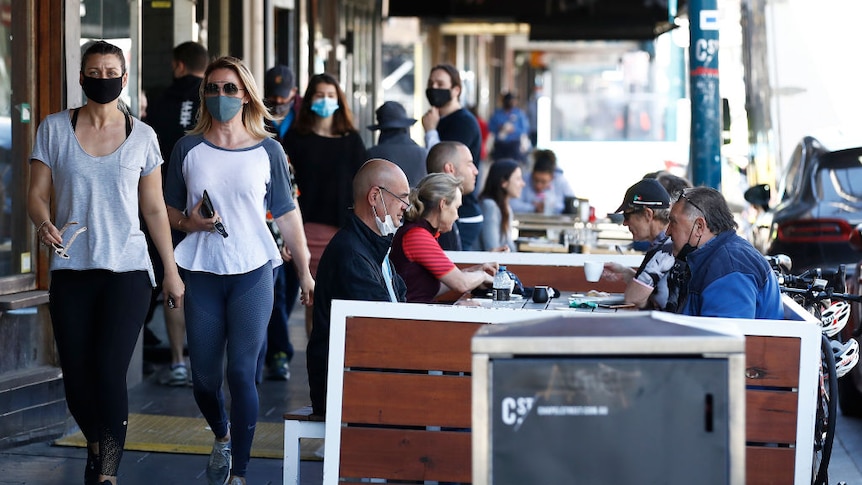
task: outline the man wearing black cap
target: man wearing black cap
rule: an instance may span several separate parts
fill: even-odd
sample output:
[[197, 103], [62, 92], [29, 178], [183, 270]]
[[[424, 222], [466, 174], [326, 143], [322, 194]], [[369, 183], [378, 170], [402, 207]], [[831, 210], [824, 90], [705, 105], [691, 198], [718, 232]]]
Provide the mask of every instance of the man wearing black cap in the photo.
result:
[[298, 113], [302, 98], [297, 95], [294, 72], [288, 67], [283, 65], [277, 65], [266, 72], [264, 82], [264, 101], [271, 113], [277, 119], [271, 122], [272, 131], [276, 134], [278, 140], [281, 141]]
[[[283, 239], [274, 221], [268, 217], [267, 223], [281, 251], [282, 258], [285, 263], [274, 269], [274, 288], [275, 294], [272, 314], [267, 329], [267, 340], [260, 354], [256, 378], [258, 383], [262, 382], [264, 366], [268, 369], [266, 378], [272, 380], [288, 380], [290, 376], [289, 363], [294, 355], [294, 349], [289, 337], [288, 320], [296, 300], [300, 285], [293, 265], [291, 252], [283, 245]], [[295, 118], [299, 108], [301, 99], [297, 94], [293, 72], [288, 66], [277, 65], [266, 72], [264, 82], [264, 102], [275, 119], [267, 122], [267, 127], [281, 141]], [[294, 179], [292, 167], [288, 167], [294, 200], [297, 196], [297, 187]]]
[[380, 130], [378, 144], [368, 149], [368, 159], [379, 158], [391, 161], [399, 166], [407, 176], [410, 187], [416, 187], [418, 183], [426, 174], [426, 160], [427, 150], [416, 143], [409, 137], [409, 129], [417, 120], [408, 117], [402, 105], [393, 101], [387, 101], [376, 110], [377, 124], [368, 126], [368, 130]]
[[627, 226], [632, 235], [634, 241], [648, 241], [650, 244], [642, 263], [637, 270], [615, 263], [605, 263], [605, 274], [612, 278], [621, 278], [626, 281], [625, 301], [636, 305], [640, 308], [660, 309], [665, 310], [669, 305], [674, 311], [676, 303], [676, 290], [668, 286], [668, 275], [675, 263], [672, 243], [665, 231], [669, 223], [670, 205], [670, 197], [662, 185], [654, 179], [642, 179], [627, 189], [623, 202], [616, 212], [624, 215], [623, 225]]

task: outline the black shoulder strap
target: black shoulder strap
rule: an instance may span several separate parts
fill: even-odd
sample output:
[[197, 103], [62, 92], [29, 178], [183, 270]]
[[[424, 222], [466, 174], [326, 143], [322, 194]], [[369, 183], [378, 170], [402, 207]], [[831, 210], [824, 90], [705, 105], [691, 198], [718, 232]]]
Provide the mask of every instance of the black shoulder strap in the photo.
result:
[[73, 130], [73, 132], [76, 131], [76, 123], [77, 125], [78, 116], [80, 108], [75, 108], [72, 112], [71, 123]]
[[[132, 124], [131, 117], [128, 113], [124, 113], [125, 117], [126, 133], [126, 139], [130, 136], [132, 129]], [[79, 112], [80, 108], [76, 108], [72, 111], [71, 124], [74, 132], [76, 130], [76, 126]]]

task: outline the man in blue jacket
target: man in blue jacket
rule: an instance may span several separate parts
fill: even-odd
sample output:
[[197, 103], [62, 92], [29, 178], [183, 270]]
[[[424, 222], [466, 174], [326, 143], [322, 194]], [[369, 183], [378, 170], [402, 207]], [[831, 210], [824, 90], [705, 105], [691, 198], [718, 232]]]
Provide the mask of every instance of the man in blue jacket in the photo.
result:
[[747, 241], [735, 233], [737, 225], [723, 195], [716, 190], [708, 187], [697, 187], [684, 190], [671, 208], [670, 221], [667, 231], [672, 239], [674, 252], [678, 258], [687, 262], [690, 275], [686, 289], [680, 296], [680, 313], [697, 316], [769, 319], [783, 319], [783, 310], [777, 278], [763, 256]]

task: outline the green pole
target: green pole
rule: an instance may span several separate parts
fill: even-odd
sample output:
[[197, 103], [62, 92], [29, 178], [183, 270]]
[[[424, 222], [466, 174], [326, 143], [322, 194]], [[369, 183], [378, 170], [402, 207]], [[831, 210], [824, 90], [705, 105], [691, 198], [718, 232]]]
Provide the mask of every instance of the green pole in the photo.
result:
[[689, 4], [691, 41], [689, 49], [690, 69], [689, 75], [691, 99], [691, 132], [690, 157], [692, 181], [695, 186], [701, 185], [721, 189], [721, 123], [718, 58], [719, 42], [719, 20], [716, 0], [691, 0]]

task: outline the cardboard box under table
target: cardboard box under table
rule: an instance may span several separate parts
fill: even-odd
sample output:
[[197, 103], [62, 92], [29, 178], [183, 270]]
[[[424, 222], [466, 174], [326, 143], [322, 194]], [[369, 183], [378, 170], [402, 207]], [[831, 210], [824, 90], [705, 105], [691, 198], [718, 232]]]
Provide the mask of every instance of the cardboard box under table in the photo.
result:
[[678, 324], [645, 313], [604, 315], [576, 319], [565, 317], [534, 322], [481, 328], [472, 339], [473, 369], [473, 475], [475, 484], [577, 483], [582, 484], [632, 483], [692, 484], [742, 484], [745, 480], [745, 431], [744, 336]]

